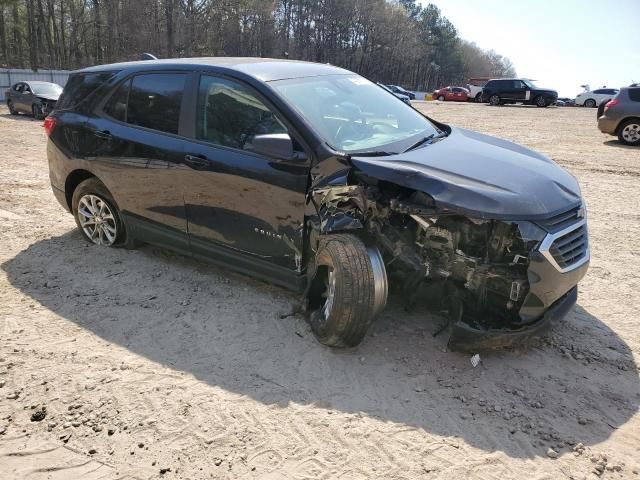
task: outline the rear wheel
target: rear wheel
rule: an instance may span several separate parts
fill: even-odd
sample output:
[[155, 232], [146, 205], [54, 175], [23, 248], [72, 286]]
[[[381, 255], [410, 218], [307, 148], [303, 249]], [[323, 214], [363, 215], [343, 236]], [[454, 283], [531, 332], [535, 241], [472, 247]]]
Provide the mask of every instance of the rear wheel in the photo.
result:
[[441, 101], [445, 101], [445, 97], [442, 95], [441, 95], [437, 97], [437, 100]]
[[111, 247], [122, 246], [126, 248], [134, 248], [133, 240], [127, 235], [126, 228], [116, 204], [107, 188], [97, 178], [89, 178], [78, 185], [73, 194], [72, 201], [72, 211], [79, 230], [87, 240], [97, 245]]
[[593, 99], [588, 99], [584, 102], [584, 106], [588, 108], [592, 108], [596, 107], [596, 101]]
[[18, 113], [18, 112], [15, 108], [12, 101], [11, 100], [7, 100], [7, 106], [11, 115], [17, 115]]
[[327, 236], [321, 240], [316, 257], [316, 273], [309, 291], [309, 307], [311, 312], [310, 321], [312, 330], [319, 342], [332, 347], [352, 347], [358, 345], [363, 339], [374, 318], [386, 306], [387, 292], [387, 275], [381, 255], [375, 247], [367, 248], [359, 238], [348, 234], [336, 234]]
[[628, 145], [636, 146], [640, 146], [640, 119], [632, 119], [623, 123], [619, 128], [618, 138], [621, 143]]
[[499, 96], [497, 95], [492, 95], [489, 97], [489, 101], [490, 105], [495, 106], [499, 106], [501, 102], [501, 100]]

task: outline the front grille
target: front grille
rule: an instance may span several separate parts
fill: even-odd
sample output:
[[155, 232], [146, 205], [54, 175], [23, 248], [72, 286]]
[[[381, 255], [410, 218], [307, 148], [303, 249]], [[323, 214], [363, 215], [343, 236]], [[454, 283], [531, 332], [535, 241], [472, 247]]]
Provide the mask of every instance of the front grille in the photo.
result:
[[565, 228], [582, 219], [584, 211], [581, 205], [551, 217], [537, 222], [540, 226], [549, 232], [556, 232], [564, 229]]
[[583, 223], [581, 226], [561, 236], [555, 238], [553, 242], [549, 248], [549, 252], [553, 257], [556, 262], [561, 269], [569, 268], [584, 259], [588, 254], [588, 239], [587, 224]]

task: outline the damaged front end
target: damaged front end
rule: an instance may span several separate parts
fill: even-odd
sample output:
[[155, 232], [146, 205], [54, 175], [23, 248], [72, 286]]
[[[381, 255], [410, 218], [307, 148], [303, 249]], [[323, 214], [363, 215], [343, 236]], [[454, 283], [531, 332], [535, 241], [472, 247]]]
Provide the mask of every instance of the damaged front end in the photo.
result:
[[[585, 273], [588, 262], [588, 248], [585, 223], [583, 235], [572, 226], [568, 230], [570, 243], [563, 246], [567, 239], [560, 236], [564, 231], [554, 232], [543, 223], [477, 218], [457, 212], [452, 208], [440, 208], [430, 195], [381, 180], [354, 175], [348, 183], [323, 187], [312, 192], [312, 201], [315, 206], [317, 231], [321, 234], [347, 230], [359, 230], [363, 239], [378, 248], [383, 256], [390, 285], [404, 293], [407, 309], [424, 300], [433, 310], [446, 312], [447, 321], [438, 332], [449, 330], [449, 348], [463, 350], [506, 347], [545, 331], [553, 319], [563, 317], [575, 303], [577, 294], [576, 284]], [[553, 256], [554, 241], [575, 257], [567, 260], [574, 268], [560, 269]]]

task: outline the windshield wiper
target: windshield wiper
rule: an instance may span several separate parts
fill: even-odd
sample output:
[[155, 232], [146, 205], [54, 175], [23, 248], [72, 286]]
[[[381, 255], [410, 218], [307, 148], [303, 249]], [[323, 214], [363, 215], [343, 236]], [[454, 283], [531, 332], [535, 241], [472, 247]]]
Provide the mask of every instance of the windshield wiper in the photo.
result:
[[432, 140], [446, 136], [446, 132], [439, 132], [438, 134], [434, 133], [422, 138], [417, 142], [415, 143], [405, 150], [402, 152], [404, 153], [417, 148], [422, 145]]
[[379, 151], [366, 151], [364, 152], [357, 152], [349, 153], [349, 156], [354, 157], [368, 157], [385, 156], [389, 156], [397, 154], [393, 152]]

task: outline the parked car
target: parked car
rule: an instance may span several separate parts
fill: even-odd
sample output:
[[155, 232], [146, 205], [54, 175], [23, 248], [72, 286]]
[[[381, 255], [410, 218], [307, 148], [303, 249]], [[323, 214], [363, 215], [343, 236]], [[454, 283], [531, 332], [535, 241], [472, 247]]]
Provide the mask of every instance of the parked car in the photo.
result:
[[54, 83], [35, 81], [27, 81], [25, 82], [17, 82], [9, 89], [5, 90], [5, 97], [9, 111], [13, 115], [20, 113], [25, 113], [33, 115], [37, 119], [42, 119], [52, 111], [62, 91], [62, 87]]
[[410, 97], [406, 95], [394, 92], [387, 86], [381, 83], [377, 83], [377, 85], [401, 100], [408, 105], [410, 105]]
[[615, 98], [609, 101], [603, 102], [602, 114], [598, 119], [598, 128], [604, 133], [617, 136], [621, 143], [628, 145], [640, 146], [640, 87], [622, 87]]
[[575, 103], [576, 105], [583, 106], [590, 108], [594, 108], [601, 104], [603, 101], [612, 99], [619, 93], [619, 89], [609, 88], [600, 88], [602, 89], [591, 90], [587, 89], [576, 96]]
[[[85, 240], [101, 247], [134, 247], [139, 241], [162, 246], [303, 292], [312, 331], [320, 342], [335, 347], [353, 346], [361, 342], [375, 316], [385, 307], [389, 281], [397, 282], [408, 306], [420, 298], [429, 298], [434, 308], [449, 310], [452, 348], [472, 349], [503, 346], [540, 333], [565, 316], [577, 300], [577, 284], [588, 268], [589, 250], [585, 208], [577, 180], [546, 156], [510, 142], [437, 122], [410, 108], [364, 78], [335, 66], [302, 62], [239, 58], [201, 58], [124, 63], [87, 68], [71, 75], [56, 109], [45, 121], [50, 176], [54, 197], [72, 213]], [[90, 266], [94, 250], [78, 250]]]
[[407, 96], [411, 100], [415, 100], [416, 96], [414, 93], [407, 90], [399, 86], [395, 85], [386, 85], [392, 92], [398, 94]]
[[434, 99], [441, 101], [455, 101], [466, 102], [469, 98], [469, 91], [462, 87], [453, 87], [449, 86], [434, 91], [432, 95]]
[[469, 100], [477, 102], [482, 102], [482, 95], [483, 87], [491, 79], [487, 77], [479, 77], [477, 78], [470, 78], [466, 87], [469, 92]]
[[494, 106], [508, 104], [521, 103], [527, 105], [535, 105], [539, 107], [546, 107], [555, 103], [558, 97], [557, 91], [551, 89], [541, 88], [537, 87], [531, 80], [510, 78], [512, 79], [495, 79], [488, 81], [483, 90], [483, 102], [488, 103]]
[[575, 100], [567, 97], [561, 97], [557, 99], [556, 104], [558, 106], [575, 106]]

